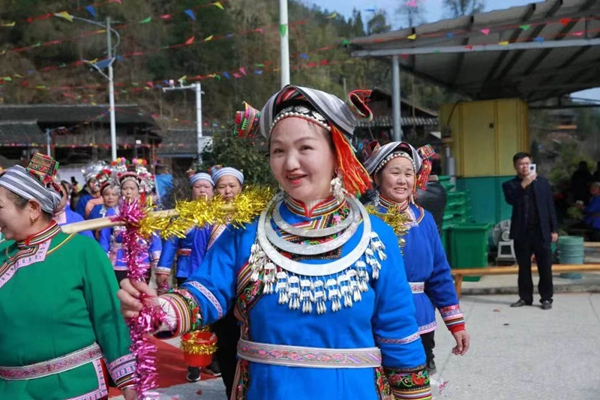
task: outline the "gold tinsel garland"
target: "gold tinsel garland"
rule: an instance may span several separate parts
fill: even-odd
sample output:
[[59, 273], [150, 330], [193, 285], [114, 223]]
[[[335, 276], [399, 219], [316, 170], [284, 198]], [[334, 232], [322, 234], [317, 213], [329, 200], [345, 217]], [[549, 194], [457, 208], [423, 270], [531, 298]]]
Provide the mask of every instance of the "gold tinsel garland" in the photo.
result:
[[147, 209], [146, 216], [140, 223], [140, 228], [142, 235], [147, 236], [157, 234], [166, 239], [174, 237], [183, 238], [191, 228], [197, 226], [201, 227], [206, 225], [230, 223], [237, 228], [253, 221], [265, 208], [274, 195], [272, 188], [257, 187], [247, 189], [239, 195], [231, 202], [227, 203], [222, 198], [217, 196], [210, 200], [203, 199], [192, 201], [183, 201], [177, 202], [175, 209], [163, 212], [151, 212]]
[[184, 353], [188, 354], [197, 355], [210, 355], [215, 353], [217, 349], [216, 340], [212, 343], [207, 344], [205, 343], [197, 343], [196, 334], [201, 331], [196, 331], [191, 333], [191, 335], [187, 340], [182, 340], [180, 346]]
[[405, 212], [401, 211], [395, 207], [388, 209], [384, 212], [380, 212], [377, 206], [370, 205], [366, 207], [369, 214], [374, 215], [380, 218], [393, 229], [397, 237], [400, 248], [404, 247], [406, 243], [404, 237], [411, 228], [410, 223], [412, 220], [410, 216]]

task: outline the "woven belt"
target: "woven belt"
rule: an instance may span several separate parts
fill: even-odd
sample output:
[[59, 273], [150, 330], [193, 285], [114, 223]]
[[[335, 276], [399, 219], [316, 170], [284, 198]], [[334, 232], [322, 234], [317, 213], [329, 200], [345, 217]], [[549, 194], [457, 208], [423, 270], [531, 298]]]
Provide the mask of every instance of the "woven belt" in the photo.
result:
[[410, 287], [413, 294], [416, 293], [424, 293], [425, 285], [425, 283], [423, 282], [409, 282]]
[[192, 251], [191, 249], [181, 248], [183, 249], [179, 249], [177, 252], [178, 255], [186, 256], [190, 256]]
[[7, 380], [27, 380], [45, 377], [71, 370], [95, 360], [102, 358], [102, 351], [97, 343], [94, 344], [64, 356], [38, 363], [25, 366], [15, 367], [6, 367], [0, 366], [0, 378]]
[[253, 362], [284, 366], [315, 368], [372, 368], [381, 366], [381, 362], [382, 358], [380, 349], [376, 347], [372, 348], [338, 349], [304, 347], [268, 344], [252, 342], [240, 339], [237, 346], [238, 356], [243, 359]]

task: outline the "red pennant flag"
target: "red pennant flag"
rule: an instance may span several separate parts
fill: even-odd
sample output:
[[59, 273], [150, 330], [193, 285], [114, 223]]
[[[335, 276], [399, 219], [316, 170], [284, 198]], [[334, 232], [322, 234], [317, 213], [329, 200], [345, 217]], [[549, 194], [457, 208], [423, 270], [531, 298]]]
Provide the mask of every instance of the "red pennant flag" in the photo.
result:
[[320, 64], [321, 65], [326, 65], [328, 64], [328, 60], [325, 59], [321, 61]]
[[473, 48], [473, 45], [466, 45], [468, 46], [463, 46], [466, 48], [470, 50], [474, 49]]
[[558, 21], [562, 24], [565, 25], [569, 24], [572, 20], [573, 19], [566, 17], [568, 18], [563, 18]]
[[237, 73], [233, 73], [233, 76], [238, 79], [242, 77], [241, 75]]
[[242, 74], [245, 75], [246, 75], [246, 72], [244, 67], [240, 67], [239, 69]]
[[189, 38], [185, 43], [185, 45], [190, 45], [194, 43], [195, 36], [193, 36]]

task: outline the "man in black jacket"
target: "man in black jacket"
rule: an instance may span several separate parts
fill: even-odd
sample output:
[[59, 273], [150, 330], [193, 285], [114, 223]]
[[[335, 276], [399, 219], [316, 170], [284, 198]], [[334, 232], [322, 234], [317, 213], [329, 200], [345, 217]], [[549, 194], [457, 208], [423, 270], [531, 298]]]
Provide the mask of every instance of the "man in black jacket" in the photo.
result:
[[520, 299], [510, 307], [519, 307], [533, 304], [533, 283], [531, 271], [531, 255], [535, 254], [539, 275], [539, 283], [538, 288], [541, 299], [542, 309], [547, 310], [552, 308], [553, 287], [552, 276], [552, 261], [551, 242], [558, 241], [557, 222], [551, 187], [547, 179], [539, 176], [531, 169], [532, 159], [528, 153], [517, 153], [513, 158], [513, 164], [518, 176], [503, 184], [503, 191], [507, 203], [513, 206], [510, 235], [514, 242], [514, 248], [519, 268], [518, 282]]

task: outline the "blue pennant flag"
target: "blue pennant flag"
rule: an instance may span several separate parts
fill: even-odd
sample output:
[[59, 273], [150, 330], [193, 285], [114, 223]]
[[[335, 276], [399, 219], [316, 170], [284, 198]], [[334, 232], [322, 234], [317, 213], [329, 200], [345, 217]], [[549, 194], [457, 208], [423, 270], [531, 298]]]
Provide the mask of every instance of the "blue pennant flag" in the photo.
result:
[[96, 18], [97, 14], [96, 13], [95, 7], [91, 5], [87, 6], [84, 8], [90, 13], [93, 18]]
[[193, 21], [196, 21], [196, 17], [193, 11], [194, 10], [189, 9], [187, 10], [185, 10], [184, 13], [190, 17]]
[[230, 74], [229, 76], [228, 72], [223, 72], [222, 75], [226, 77], [228, 79], [230, 79]]

